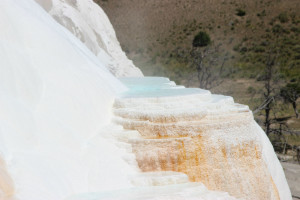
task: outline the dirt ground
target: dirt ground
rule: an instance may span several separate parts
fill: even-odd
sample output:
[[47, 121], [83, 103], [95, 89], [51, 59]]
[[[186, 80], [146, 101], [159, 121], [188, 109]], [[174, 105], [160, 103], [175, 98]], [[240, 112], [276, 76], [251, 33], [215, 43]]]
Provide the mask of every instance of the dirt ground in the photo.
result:
[[293, 196], [293, 200], [299, 200], [300, 198], [300, 165], [298, 164], [289, 163], [285, 162], [281, 162], [283, 168], [289, 185]]

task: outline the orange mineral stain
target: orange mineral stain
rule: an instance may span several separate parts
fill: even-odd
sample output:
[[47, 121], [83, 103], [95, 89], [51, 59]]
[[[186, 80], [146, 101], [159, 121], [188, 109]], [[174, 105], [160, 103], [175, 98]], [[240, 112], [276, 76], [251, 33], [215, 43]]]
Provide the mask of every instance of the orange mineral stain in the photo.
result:
[[[239, 198], [252, 199], [279, 199], [278, 192], [265, 165], [260, 155], [261, 154], [259, 146], [253, 142], [243, 143], [236, 145], [232, 145], [229, 147], [222, 143], [216, 144], [203, 136], [196, 136], [181, 138], [173, 137], [157, 137], [157, 139], [152, 138], [151, 140], [146, 139], [133, 144], [133, 150], [136, 154], [136, 159], [141, 170], [145, 172], [158, 171], [172, 171], [181, 172], [187, 174], [191, 182], [202, 182], [208, 189], [226, 191], [231, 195]], [[270, 188], [270, 185], [275, 186]]]
[[0, 198], [1, 200], [5, 200], [12, 199], [12, 198], [14, 195], [15, 191], [13, 182], [7, 171], [6, 166], [4, 162], [0, 156]]

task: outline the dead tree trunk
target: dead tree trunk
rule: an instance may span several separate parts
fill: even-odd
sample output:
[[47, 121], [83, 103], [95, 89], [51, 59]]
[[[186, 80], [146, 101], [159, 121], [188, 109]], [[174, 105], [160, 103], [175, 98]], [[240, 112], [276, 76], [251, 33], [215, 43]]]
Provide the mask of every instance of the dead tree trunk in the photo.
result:
[[269, 135], [270, 131], [270, 125], [271, 127], [270, 119], [270, 115], [271, 107], [270, 109], [270, 104], [269, 102], [267, 106], [266, 104], [265, 113], [265, 122], [266, 134]]
[[273, 67], [275, 64], [275, 57], [272, 58], [271, 52], [266, 63], [265, 74], [265, 90], [264, 97], [267, 103], [266, 104], [264, 109], [265, 111], [265, 130], [267, 135], [269, 135], [270, 131], [271, 122], [270, 117], [271, 108], [272, 100], [268, 100], [271, 99], [273, 99], [271, 95], [272, 95], [272, 87], [271, 83], [272, 81]]
[[[193, 61], [192, 66], [197, 72], [197, 78], [199, 83], [199, 87], [202, 88], [206, 89], [210, 89], [219, 85], [222, 83], [221, 77], [226, 60], [227, 62], [227, 57], [224, 57], [222, 63], [219, 57], [217, 57], [217, 53], [219, 52], [219, 48], [217, 45], [217, 47], [195, 48], [193, 48], [190, 54]], [[220, 67], [220, 69], [217, 68]]]
[[297, 110], [297, 105], [295, 101], [292, 103], [292, 104], [297, 120], [299, 118], [299, 114]]

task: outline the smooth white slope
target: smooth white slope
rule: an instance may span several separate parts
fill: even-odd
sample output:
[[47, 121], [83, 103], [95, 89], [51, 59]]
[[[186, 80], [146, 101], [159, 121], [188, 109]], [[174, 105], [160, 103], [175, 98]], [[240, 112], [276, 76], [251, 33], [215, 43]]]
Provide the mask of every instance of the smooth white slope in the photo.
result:
[[[126, 89], [85, 46], [75, 37], [51, 18], [34, 0], [0, 0], [0, 7], [0, 146], [0, 155], [7, 164], [7, 168], [15, 183], [17, 198], [21, 200], [60, 200], [74, 193], [103, 190], [130, 187], [126, 175], [132, 171], [122, 159], [122, 152], [111, 143], [103, 139], [92, 141], [98, 145], [87, 145], [102, 127], [110, 121], [112, 103], [116, 93]], [[123, 170], [110, 170], [116, 168]]]
[[279, 161], [276, 155], [273, 147], [269, 139], [266, 135], [265, 133], [260, 126], [256, 123], [257, 132], [256, 132], [260, 138], [261, 143], [262, 147], [262, 156], [267, 165], [267, 166], [275, 184], [277, 187], [280, 197], [281, 200], [292, 200], [292, 195], [285, 176], [282, 166]]
[[99, 60], [104, 61], [107, 68], [117, 77], [132, 77], [143, 76], [142, 72], [129, 60], [124, 52], [123, 52], [117, 39], [116, 34], [107, 16], [101, 8], [91, 0], [36, 0], [40, 5], [54, 17], [54, 19], [64, 26], [78, 38], [97, 56]]

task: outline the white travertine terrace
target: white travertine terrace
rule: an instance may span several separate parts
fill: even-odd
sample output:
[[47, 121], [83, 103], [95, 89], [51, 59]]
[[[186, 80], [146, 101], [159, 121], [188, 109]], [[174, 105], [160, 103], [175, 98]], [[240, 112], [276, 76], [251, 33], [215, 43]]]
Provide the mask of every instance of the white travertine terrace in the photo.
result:
[[[166, 78], [153, 77], [137, 78], [123, 78], [119, 80], [107, 70], [108, 62], [111, 66], [110, 70], [118, 76], [142, 75], [135, 67], [131, 68], [115, 37], [113, 29], [106, 16], [91, 0], [35, 0], [45, 8], [43, 9], [33, 0], [0, 0], [0, 200], [179, 200], [233, 200], [238, 198], [245, 199], [273, 199], [290, 200], [291, 196], [283, 172], [268, 138], [254, 120], [247, 106], [236, 104], [231, 97], [212, 95], [209, 91], [178, 86]], [[101, 45], [93, 40], [98, 36], [105, 45]], [[89, 34], [95, 30], [99, 35]], [[49, 12], [57, 21], [52, 18], [45, 10]], [[102, 19], [104, 23], [97, 26]], [[67, 29], [57, 23], [61, 22]]]
[[[66, 200], [170, 200], [174, 199], [183, 200], [235, 200], [237, 199], [225, 192], [208, 190], [202, 183], [192, 183], [186, 174], [174, 171], [158, 171], [144, 172], [140, 170], [134, 153], [132, 147], [132, 141], [143, 138], [137, 130], [127, 130], [122, 128], [122, 126], [113, 123], [105, 127], [104, 127], [97, 137], [100, 141], [102, 137], [108, 140], [122, 150], [118, 153], [122, 152], [121, 156], [130, 166], [136, 170], [136, 173], [132, 173], [128, 177], [133, 187], [130, 189], [109, 191], [105, 192], [83, 193], [69, 196]], [[91, 142], [97, 145], [97, 139], [93, 138], [92, 137]]]
[[136, 130], [140, 133], [141, 137], [129, 139], [139, 167], [144, 172], [174, 171], [187, 174], [191, 182], [202, 182], [208, 189], [224, 191], [235, 197], [245, 199], [291, 199], [290, 194], [281, 166], [274, 153], [268, 153], [264, 150], [272, 147], [268, 140], [262, 141], [262, 138], [265, 134], [253, 119], [252, 113], [247, 106], [234, 103], [233, 98], [220, 95], [212, 95], [209, 91], [198, 89], [185, 88], [177, 86], [166, 78], [153, 77], [125, 78], [119, 79], [130, 89], [114, 101], [114, 122], [121, 125], [128, 130]]

